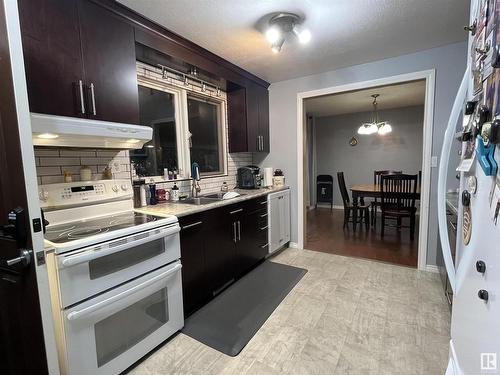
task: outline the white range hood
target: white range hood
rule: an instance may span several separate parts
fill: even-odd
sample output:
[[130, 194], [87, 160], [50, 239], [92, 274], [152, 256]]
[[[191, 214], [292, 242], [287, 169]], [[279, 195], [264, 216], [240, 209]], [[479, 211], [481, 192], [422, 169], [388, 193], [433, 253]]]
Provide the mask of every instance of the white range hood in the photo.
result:
[[99, 148], [130, 149], [140, 149], [146, 143], [152, 139], [152, 128], [145, 126], [134, 125], [119, 123], [87, 119], [31, 113], [31, 121], [33, 144], [37, 146], [45, 146]]

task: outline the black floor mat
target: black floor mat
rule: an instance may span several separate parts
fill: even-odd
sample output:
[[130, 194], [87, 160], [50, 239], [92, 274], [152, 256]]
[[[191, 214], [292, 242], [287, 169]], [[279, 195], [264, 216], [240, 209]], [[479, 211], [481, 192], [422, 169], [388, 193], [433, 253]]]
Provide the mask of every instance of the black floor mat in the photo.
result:
[[235, 356], [241, 351], [285, 297], [305, 274], [308, 270], [273, 262], [265, 261], [187, 319], [184, 326], [183, 333], [219, 351], [231, 356]]

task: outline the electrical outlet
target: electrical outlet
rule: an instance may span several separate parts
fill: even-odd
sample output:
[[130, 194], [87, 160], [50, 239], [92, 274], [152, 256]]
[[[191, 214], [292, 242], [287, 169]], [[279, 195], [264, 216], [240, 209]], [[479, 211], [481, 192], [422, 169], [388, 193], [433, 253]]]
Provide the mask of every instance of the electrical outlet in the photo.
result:
[[438, 165], [438, 157], [436, 156], [432, 156], [431, 159], [431, 168], [436, 168]]

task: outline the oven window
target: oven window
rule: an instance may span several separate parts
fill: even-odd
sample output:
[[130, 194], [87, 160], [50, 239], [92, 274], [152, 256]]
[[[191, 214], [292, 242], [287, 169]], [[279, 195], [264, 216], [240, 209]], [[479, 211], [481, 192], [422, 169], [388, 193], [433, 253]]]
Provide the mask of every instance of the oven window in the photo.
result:
[[165, 288], [119, 311], [94, 325], [96, 348], [97, 363], [99, 368], [104, 365], [129, 349], [168, 322], [169, 318], [168, 309], [168, 289]]
[[115, 253], [98, 258], [89, 262], [89, 271], [90, 279], [93, 280], [122, 270], [159, 255], [165, 252], [164, 239], [162, 238], [150, 242]]

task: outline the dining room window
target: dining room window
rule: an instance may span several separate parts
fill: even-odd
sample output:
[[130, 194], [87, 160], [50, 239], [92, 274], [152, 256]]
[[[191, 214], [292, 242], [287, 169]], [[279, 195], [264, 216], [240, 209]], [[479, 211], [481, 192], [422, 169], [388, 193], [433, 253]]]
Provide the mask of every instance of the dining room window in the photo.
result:
[[153, 135], [152, 140], [144, 145], [142, 149], [130, 151], [130, 158], [137, 175], [141, 177], [150, 177], [157, 181], [162, 181], [165, 169], [171, 172], [175, 171], [178, 179], [185, 179], [190, 178], [191, 164], [195, 162], [199, 165], [201, 175], [207, 177], [223, 175], [227, 174], [227, 149], [226, 110], [225, 93], [199, 89], [195, 84], [188, 84], [170, 79], [164, 79], [160, 73], [156, 73], [154, 68], [150, 67], [147, 75], [138, 74], [138, 83], [140, 124], [153, 128]]

